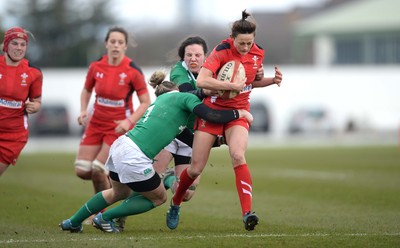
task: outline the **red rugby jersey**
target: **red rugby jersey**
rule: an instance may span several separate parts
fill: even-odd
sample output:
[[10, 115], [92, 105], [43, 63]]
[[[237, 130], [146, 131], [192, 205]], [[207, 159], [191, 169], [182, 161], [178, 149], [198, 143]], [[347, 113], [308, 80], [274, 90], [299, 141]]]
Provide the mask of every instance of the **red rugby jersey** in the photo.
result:
[[108, 56], [104, 55], [101, 59], [95, 62], [91, 63], [86, 78], [85, 87], [88, 91], [92, 91], [94, 87], [96, 95], [94, 106], [94, 112], [92, 117], [92, 121], [108, 122], [114, 120], [123, 120], [134, 111], [132, 99], [132, 95], [135, 90], [138, 96], [148, 92], [147, 86], [141, 69], [134, 64], [131, 59], [125, 56], [118, 66], [108, 65]]
[[30, 99], [41, 97], [42, 93], [42, 87], [43, 75], [39, 68], [31, 66], [28, 60], [24, 59], [20, 62], [18, 66], [8, 66], [5, 61], [5, 56], [1, 54], [0, 59], [0, 132], [19, 132], [27, 130], [27, 114], [25, 110], [25, 102]]
[[243, 90], [235, 97], [231, 99], [225, 100], [219, 97], [207, 97], [203, 102], [209, 106], [216, 108], [215, 107], [243, 109], [249, 109], [249, 96], [252, 89], [252, 83], [256, 76], [257, 71], [262, 65], [264, 58], [264, 50], [255, 43], [246, 55], [241, 55], [234, 46], [232, 37], [224, 40], [218, 45], [213, 50], [206, 60], [203, 66], [213, 72], [214, 77], [216, 78], [221, 67], [226, 63], [232, 60], [239, 60], [245, 68], [247, 80]]

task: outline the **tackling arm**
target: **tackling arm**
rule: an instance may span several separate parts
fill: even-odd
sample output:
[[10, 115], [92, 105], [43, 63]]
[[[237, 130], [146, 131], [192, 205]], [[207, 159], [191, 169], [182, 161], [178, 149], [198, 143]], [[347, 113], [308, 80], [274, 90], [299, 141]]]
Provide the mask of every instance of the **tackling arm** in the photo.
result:
[[193, 109], [193, 113], [205, 120], [210, 122], [219, 123], [223, 124], [239, 118], [239, 111], [237, 110], [215, 110], [209, 107], [204, 104], [199, 104]]

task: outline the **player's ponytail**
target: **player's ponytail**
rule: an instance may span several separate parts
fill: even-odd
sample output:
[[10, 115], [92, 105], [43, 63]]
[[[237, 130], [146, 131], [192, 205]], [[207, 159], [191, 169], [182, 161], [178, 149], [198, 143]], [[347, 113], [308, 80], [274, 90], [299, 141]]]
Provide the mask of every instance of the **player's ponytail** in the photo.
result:
[[232, 25], [231, 32], [231, 37], [234, 38], [238, 36], [240, 34], [250, 34], [254, 33], [255, 36], [256, 27], [256, 23], [254, 18], [245, 10], [243, 10], [242, 13], [242, 17], [240, 20], [236, 20]]
[[150, 78], [149, 83], [155, 90], [155, 94], [157, 97], [162, 94], [174, 90], [178, 90], [178, 88], [175, 83], [168, 81], [164, 81], [166, 74], [164, 71], [157, 71], [153, 73]]

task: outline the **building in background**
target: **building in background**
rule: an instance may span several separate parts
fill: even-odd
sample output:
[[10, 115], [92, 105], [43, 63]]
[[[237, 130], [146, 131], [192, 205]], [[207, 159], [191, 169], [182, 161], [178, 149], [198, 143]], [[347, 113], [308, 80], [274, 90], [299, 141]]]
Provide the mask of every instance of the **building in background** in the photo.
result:
[[297, 61], [311, 52], [313, 55], [313, 63], [320, 66], [341, 65], [377, 65], [400, 64], [400, 16], [398, 12], [400, 8], [400, 1], [396, 0], [359, 0], [342, 3], [296, 23], [294, 27], [295, 45], [294, 46]]

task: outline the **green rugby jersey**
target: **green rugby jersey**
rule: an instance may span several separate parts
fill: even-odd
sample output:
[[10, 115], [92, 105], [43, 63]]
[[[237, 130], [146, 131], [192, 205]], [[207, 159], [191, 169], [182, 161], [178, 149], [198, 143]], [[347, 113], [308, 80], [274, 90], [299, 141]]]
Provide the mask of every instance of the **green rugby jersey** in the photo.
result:
[[157, 97], [154, 103], [150, 105], [146, 112], [133, 128], [127, 134], [143, 152], [148, 157], [152, 159], [167, 145], [179, 134], [182, 132], [187, 125], [190, 116], [195, 114], [191, 111], [198, 105], [202, 103], [198, 97], [190, 93], [183, 93], [176, 91], [170, 91], [172, 92], [165, 93]]
[[[195, 76], [191, 72], [184, 61], [178, 61], [174, 66], [171, 71], [170, 74], [170, 81], [174, 82], [178, 87], [182, 84], [186, 83], [190, 83], [192, 85], [193, 89], [197, 89]], [[196, 117], [193, 113], [189, 119], [187, 127], [193, 132], [194, 130], [193, 131], [194, 124]]]

